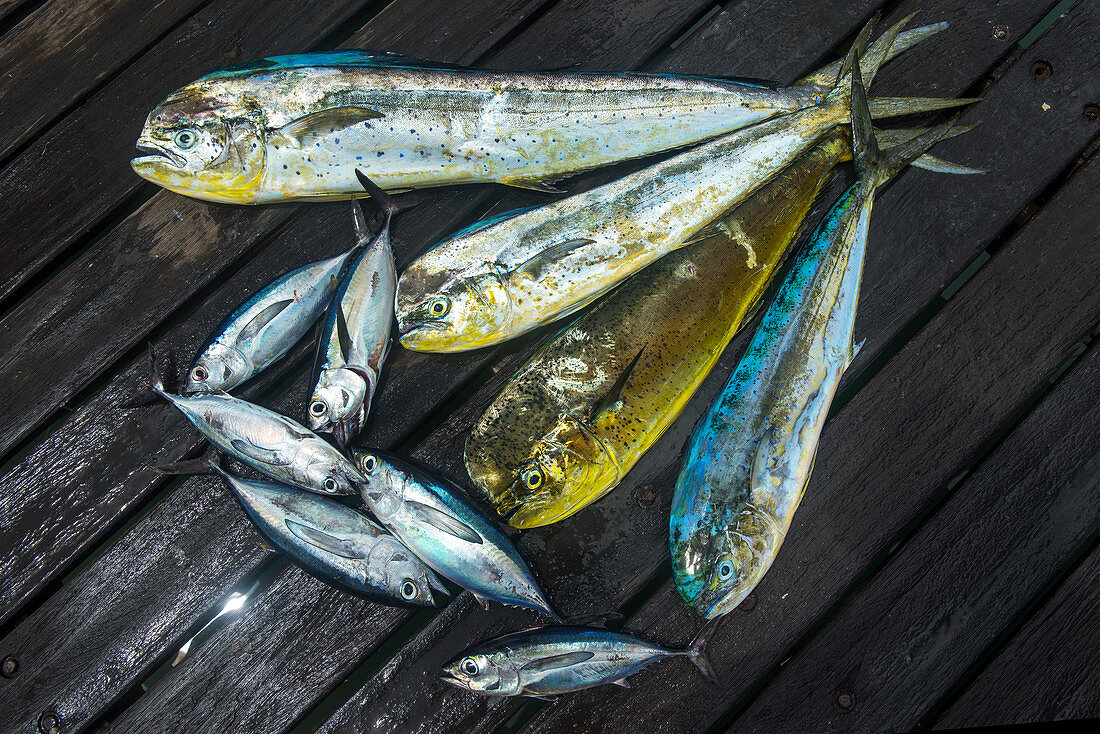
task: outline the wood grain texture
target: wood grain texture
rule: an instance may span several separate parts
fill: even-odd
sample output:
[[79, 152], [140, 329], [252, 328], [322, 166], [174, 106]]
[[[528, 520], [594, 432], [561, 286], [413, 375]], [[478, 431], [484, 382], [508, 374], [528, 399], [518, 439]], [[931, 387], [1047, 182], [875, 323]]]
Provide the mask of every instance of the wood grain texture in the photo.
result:
[[151, 194], [157, 188], [137, 177], [128, 163], [136, 153], [134, 146], [148, 112], [171, 91], [216, 68], [265, 55], [301, 51], [336, 29], [341, 23], [376, 0], [338, 0], [315, 8], [285, 0], [270, 0], [261, 12], [245, 0], [221, 0], [204, 7], [72, 110], [0, 170], [0, 252], [0, 302], [91, 232], [132, 194]]
[[[1100, 433], [1100, 350], [1093, 349], [1004, 441], [880, 572], [804, 647], [785, 664], [781, 673], [734, 722], [730, 731], [900, 731], [912, 729], [1010, 622], [1100, 528], [1100, 448], [1095, 439]], [[837, 689], [849, 691], [856, 703], [843, 712], [838, 712]], [[1051, 687], [1043, 695], [1056, 698], [1073, 692]], [[1078, 232], [1082, 246], [1088, 242], [1088, 233]]]
[[[1095, 159], [925, 326], [825, 425], [813, 478], [775, 564], [755, 592], [756, 604], [752, 612], [735, 611], [712, 641], [708, 652], [721, 680], [718, 687], [669, 667], [639, 675], [631, 690], [595, 689], [550, 705], [530, 724], [531, 731], [612, 731], [625, 725], [643, 705], [652, 715], [654, 731], [704, 731], [752, 689], [756, 681], [779, 664], [813, 624], [922, 508], [934, 497], [1066, 357], [1100, 317], [1100, 297], [1092, 286], [1100, 272], [1100, 254], [1095, 236], [1072, 213], [1096, 204], [1100, 159]], [[628, 624], [662, 643], [683, 644], [701, 626], [669, 583]], [[667, 503], [679, 465], [678, 456], [657, 482], [662, 538], [667, 531]], [[917, 242], [927, 242], [919, 232], [892, 229], [901, 252], [913, 252]], [[898, 209], [888, 203], [896, 191], [891, 188], [877, 205], [872, 232]], [[855, 333], [875, 339], [873, 325], [862, 319]], [[884, 242], [872, 235], [872, 250]], [[668, 563], [664, 554], [653, 565]]]
[[[667, 496], [691, 422], [700, 414], [736, 362], [737, 346], [732, 347], [686, 413], [612, 494], [565, 523], [523, 534], [520, 547], [532, 558], [545, 579], [551, 598], [561, 601], [567, 613], [598, 611], [624, 603], [666, 562]], [[480, 731], [491, 730], [509, 717], [520, 703], [478, 698], [440, 685], [430, 692], [414, 692], [415, 683], [404, 684], [400, 681], [422, 681], [477, 637], [487, 620], [507, 620], [512, 629], [531, 619], [509, 611], [474, 618], [445, 616], [437, 619], [395, 656], [380, 674], [371, 680], [323, 727], [323, 731], [366, 731], [383, 716], [388, 730], [428, 731], [443, 727]], [[461, 449], [466, 431], [482, 410], [474, 399], [433, 435], [424, 448], [435, 466], [449, 472], [462, 472]], [[958, 69], [949, 71], [957, 92], [974, 81], [998, 55], [991, 49], [984, 58], [968, 58], [956, 53]], [[902, 276], [925, 277], [917, 270], [931, 260], [945, 283], [961, 269], [963, 260], [938, 264], [930, 256], [911, 267], [903, 263]], [[890, 243], [894, 254], [916, 250], [924, 234], [919, 228], [911, 236]], [[995, 216], [1004, 225], [1023, 206], [1026, 199], [1007, 199]], [[916, 313], [926, 302], [915, 295], [900, 306], [903, 315]], [[1065, 162], [1087, 141], [1086, 130], [1079, 129], [1079, 138], [1063, 153]], [[951, 240], [957, 254], [973, 252], [974, 241]], [[609, 727], [613, 731], [637, 725], [633, 715]], [[1059, 170], [1053, 166], [1034, 180], [1040, 187]], [[936, 204], [916, 210], [916, 218], [934, 211]], [[888, 83], [892, 74], [903, 68], [893, 65], [883, 73]], [[888, 341], [888, 334], [871, 331], [872, 337]], [[486, 386], [495, 389], [506, 379], [505, 375]], [[677, 643], [686, 643], [691, 637], [681, 631]], [[402, 703], [411, 697], [421, 702], [414, 705]], [[681, 716], [669, 714], [669, 721], [679, 722]], [[652, 492], [656, 500], [640, 500]], [[568, 600], [585, 600], [570, 607]], [[684, 677], [678, 669], [678, 683]]]
[[950, 729], [1043, 722], [1100, 717], [1100, 674], [1095, 663], [1099, 656], [1097, 631], [1100, 627], [1100, 551], [1093, 550], [1073, 573], [1035, 613], [956, 701], [936, 720], [935, 729]]
[[201, 5], [201, 0], [51, 0], [35, 10], [0, 38], [0, 96], [5, 102], [0, 108], [0, 160], [59, 115], [96, 84], [124, 66], [143, 49]]

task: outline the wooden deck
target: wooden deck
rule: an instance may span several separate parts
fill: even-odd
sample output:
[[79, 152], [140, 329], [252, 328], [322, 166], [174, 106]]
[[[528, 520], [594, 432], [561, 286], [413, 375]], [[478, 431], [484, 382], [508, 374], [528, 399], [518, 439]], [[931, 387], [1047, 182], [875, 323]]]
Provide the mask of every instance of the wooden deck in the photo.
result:
[[[1100, 227], [1100, 3], [1021, 0], [852, 0], [817, 4], [787, 0], [327, 0], [0, 0], [0, 708], [1, 732], [512, 732], [895, 731], [1100, 716], [1100, 439]], [[779, 558], [756, 592], [723, 623], [708, 649], [722, 683], [714, 687], [681, 661], [661, 663], [632, 678], [632, 689], [606, 686], [548, 702], [477, 697], [437, 681], [439, 666], [471, 642], [529, 624], [534, 615], [498, 605], [484, 612], [466, 592], [439, 611], [414, 613], [375, 605], [332, 590], [269, 553], [219, 480], [160, 477], [150, 465], [199, 452], [199, 436], [175, 410], [122, 408], [146, 387], [146, 342], [186, 363], [212, 326], [247, 295], [291, 267], [345, 250], [352, 234], [346, 204], [246, 208], [201, 203], [157, 189], [130, 172], [128, 161], [145, 115], [167, 92], [206, 72], [258, 56], [337, 47], [379, 48], [443, 61], [500, 68], [628, 69], [792, 79], [841, 53], [863, 22], [880, 7], [889, 21], [920, 8], [922, 22], [947, 19], [953, 27], [887, 67], [876, 81], [877, 94], [982, 95], [965, 117], [983, 126], [937, 147], [937, 155], [989, 170], [982, 177], [946, 177], [910, 169], [883, 193], [876, 207], [856, 331], [867, 343], [846, 377], [824, 433], [814, 476]], [[681, 418], [612, 494], [565, 522], [521, 535], [518, 543], [566, 614], [621, 610], [628, 629], [665, 644], [683, 645], [702, 627], [672, 589], [667, 552], [668, 507], [684, 441], [744, 349], [750, 328], [734, 342]], [[466, 431], [505, 380], [550, 331], [499, 348], [446, 358], [393, 350], [363, 443], [409, 453], [468, 485], [460, 455]], [[492, 211], [545, 200], [545, 195], [476, 186], [435, 191], [395, 225], [399, 267], [436, 239]], [[250, 398], [300, 416], [308, 393], [306, 346], [245, 389]], [[622, 167], [566, 181], [573, 191], [622, 174]]]

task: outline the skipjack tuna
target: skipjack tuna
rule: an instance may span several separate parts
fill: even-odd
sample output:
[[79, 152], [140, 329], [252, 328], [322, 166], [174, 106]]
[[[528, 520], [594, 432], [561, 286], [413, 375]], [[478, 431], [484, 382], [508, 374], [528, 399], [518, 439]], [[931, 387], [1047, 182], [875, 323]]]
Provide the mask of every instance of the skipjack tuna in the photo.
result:
[[275, 412], [224, 393], [189, 396], [174, 395], [167, 392], [157, 371], [154, 356], [151, 352], [153, 390], [175, 406], [214, 446], [274, 480], [322, 494], [345, 495], [354, 493], [353, 482], [363, 479], [352, 463], [330, 444], [300, 424]]
[[209, 453], [206, 457], [161, 468], [174, 473], [217, 473], [222, 476], [248, 516], [267, 543], [312, 575], [333, 586], [382, 604], [423, 607], [436, 606], [432, 590], [447, 596], [449, 592], [433, 572], [396, 538], [361, 514], [333, 500], [279, 484], [235, 476], [223, 470]]
[[303, 337], [324, 313], [339, 285], [339, 279], [349, 262], [366, 243], [361, 242], [341, 255], [306, 265], [281, 276], [246, 301], [216, 328], [189, 371], [180, 393], [187, 395], [233, 390], [282, 357]]
[[465, 445], [465, 463], [472, 480], [514, 528], [527, 528], [550, 524], [571, 515], [610, 491], [676, 418], [761, 297], [834, 165], [850, 158], [850, 133], [845, 129], [835, 131], [750, 198], [697, 237], [700, 241], [673, 253], [635, 275], [539, 350], [502, 389], [470, 432]]
[[[250, 204], [301, 199], [345, 199], [363, 195], [353, 172], [358, 166], [383, 189], [393, 190], [472, 182], [494, 182], [551, 191], [546, 182], [583, 170], [694, 143], [815, 103], [837, 77], [832, 65], [787, 90], [764, 84], [671, 75], [559, 72], [518, 73], [475, 70], [371, 51], [338, 51], [266, 58], [205, 76], [170, 95], [150, 112], [136, 146], [146, 154], [131, 161], [137, 174], [172, 191], [210, 201]], [[907, 42], [912, 44], [941, 30], [945, 23], [913, 30]]]
[[[397, 286], [396, 313], [403, 346], [417, 351], [462, 351], [497, 344], [580, 309], [623, 280], [688, 241], [690, 236], [745, 199], [809, 149], [827, 132], [850, 119], [850, 72], [822, 102], [717, 139], [605, 185], [496, 221], [490, 220], [445, 241], [422, 255], [402, 273]], [[964, 104], [969, 100], [899, 100], [890, 109], [909, 113]], [[882, 54], [864, 59], [872, 76], [882, 59]], [[896, 26], [884, 36], [890, 41], [897, 32]], [[852, 66], [860, 45], [848, 56]]]
[[687, 650], [672, 650], [629, 635], [598, 628], [573, 626], [547, 627], [512, 633], [475, 645], [444, 666], [444, 682], [484, 695], [497, 696], [527, 696], [552, 700], [556, 694], [572, 692], [610, 683], [630, 688], [626, 678], [658, 660], [670, 657], [686, 657], [713, 683], [717, 679], [704, 653], [704, 647], [715, 628], [711, 623], [703, 629]]
[[948, 123], [884, 153], [878, 152], [857, 70], [853, 78], [853, 136], [857, 181], [826, 215], [773, 302], [731, 378], [697, 428], [689, 444], [675, 488], [670, 524], [670, 551], [678, 592], [696, 612], [711, 619], [730, 612], [749, 594], [773, 562], [805, 490], [815, 459], [819, 436], [839, 380], [858, 350], [851, 339], [867, 242], [867, 229], [876, 189], [951, 130]]
[[514, 546], [495, 525], [470, 505], [459, 488], [406, 460], [372, 451], [353, 449], [352, 454], [364, 479], [359, 485], [361, 496], [373, 515], [430, 566], [446, 578], [472, 592], [476, 599], [487, 608], [489, 599], [507, 604], [539, 610], [560, 621], [560, 617], [550, 604], [527, 564]]
[[360, 181], [386, 213], [382, 230], [372, 240], [367, 231], [367, 222], [357, 202], [354, 206], [356, 228], [359, 244], [366, 246], [350, 265], [329, 308], [317, 353], [313, 394], [308, 409], [310, 425], [313, 430], [329, 432], [344, 446], [359, 432], [369, 411], [381, 368], [389, 349], [396, 275], [390, 240], [390, 223], [397, 206], [364, 175]]

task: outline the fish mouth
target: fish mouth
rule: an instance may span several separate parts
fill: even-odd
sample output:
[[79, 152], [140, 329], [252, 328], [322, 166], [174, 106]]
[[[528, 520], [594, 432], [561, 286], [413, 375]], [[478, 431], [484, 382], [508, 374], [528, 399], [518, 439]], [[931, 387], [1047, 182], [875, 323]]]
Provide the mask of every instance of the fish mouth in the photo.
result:
[[182, 169], [186, 166], [186, 160], [181, 156], [152, 140], [147, 138], [140, 138], [136, 144], [136, 150], [147, 154], [131, 159], [131, 166], [135, 168], [140, 165], [147, 164], [154, 164], [169, 165]]
[[442, 681], [458, 688], [465, 690], [469, 690], [462, 682], [460, 679], [446, 672], [437, 677]]

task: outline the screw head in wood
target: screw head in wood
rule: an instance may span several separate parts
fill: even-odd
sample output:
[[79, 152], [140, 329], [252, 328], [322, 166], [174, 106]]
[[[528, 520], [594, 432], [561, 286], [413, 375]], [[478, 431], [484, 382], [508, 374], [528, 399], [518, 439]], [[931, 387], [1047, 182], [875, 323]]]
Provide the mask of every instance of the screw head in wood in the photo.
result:
[[745, 612], [750, 612], [754, 610], [757, 604], [757, 598], [755, 593], [750, 593], [738, 606], [739, 609]]
[[838, 709], [843, 712], [851, 711], [854, 707], [856, 699], [854, 693], [847, 689], [837, 689], [835, 701]]
[[223, 47], [222, 52], [223, 58], [228, 61], [236, 61], [241, 55], [242, 49], [239, 43], [235, 42], [230, 42]]
[[1094, 103], [1089, 103], [1084, 106], [1083, 111], [1083, 115], [1085, 119], [1091, 122], [1095, 122], [1100, 121], [1100, 104]]
[[0, 663], [0, 675], [5, 678], [11, 679], [17, 676], [19, 672], [19, 662], [16, 657], [8, 655]]
[[47, 710], [41, 714], [38, 720], [38, 729], [41, 734], [59, 734], [60, 730], [60, 720], [57, 714], [51, 710]]
[[656, 488], [651, 484], [646, 484], [639, 488], [635, 493], [635, 497], [639, 505], [643, 507], [651, 507], [655, 502], [657, 498]]
[[1001, 42], [1009, 40], [1011, 37], [1011, 31], [1008, 25], [999, 24], [992, 27], [992, 35], [993, 39]]
[[1031, 68], [1031, 72], [1034, 77], [1038, 79], [1048, 79], [1052, 74], [1052, 66], [1048, 61], [1041, 59], [1037, 59], [1033, 64]]

